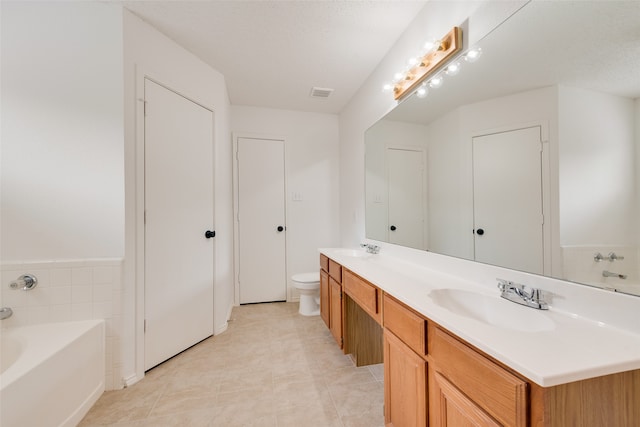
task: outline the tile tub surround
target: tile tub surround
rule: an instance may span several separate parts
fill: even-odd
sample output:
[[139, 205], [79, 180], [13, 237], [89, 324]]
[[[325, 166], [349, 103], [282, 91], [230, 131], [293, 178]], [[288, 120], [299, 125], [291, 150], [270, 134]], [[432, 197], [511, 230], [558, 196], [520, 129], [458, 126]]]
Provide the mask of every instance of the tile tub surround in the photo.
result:
[[141, 381], [126, 389], [106, 392], [81, 422], [80, 427], [111, 425], [118, 426], [154, 426], [177, 425], [203, 426], [334, 427], [384, 427], [383, 408], [383, 366], [379, 365], [356, 368], [348, 356], [342, 354], [319, 316], [308, 317], [299, 315], [297, 303], [272, 303], [234, 307], [228, 330], [222, 334], [207, 339], [148, 372]]
[[[122, 307], [123, 292], [121, 275], [122, 269], [122, 259], [103, 259], [61, 260], [2, 263], [0, 267], [0, 298], [1, 304], [12, 308], [14, 316], [1, 322], [2, 328], [79, 320], [104, 319], [106, 327], [105, 374], [105, 386], [107, 390], [121, 388], [122, 382], [120, 347], [123, 320]], [[28, 291], [10, 289], [9, 284], [23, 274], [32, 274], [38, 278], [38, 287]]]
[[[634, 319], [640, 309], [640, 298], [496, 267], [425, 252], [421, 253], [385, 246], [379, 255], [360, 257], [348, 256], [343, 249], [320, 249], [320, 252], [377, 286], [384, 291], [540, 386], [547, 387], [618, 372], [640, 369], [640, 327]], [[544, 289], [550, 302], [550, 310], [541, 313], [556, 323], [551, 330], [532, 332], [526, 330], [526, 324], [513, 317], [509, 322], [521, 324], [523, 330], [494, 326], [454, 313], [436, 304], [429, 295], [432, 290], [447, 288], [459, 289], [494, 297], [500, 302], [520, 307], [510, 302], [501, 300], [496, 285], [497, 277]], [[522, 310], [535, 310], [521, 306]]]

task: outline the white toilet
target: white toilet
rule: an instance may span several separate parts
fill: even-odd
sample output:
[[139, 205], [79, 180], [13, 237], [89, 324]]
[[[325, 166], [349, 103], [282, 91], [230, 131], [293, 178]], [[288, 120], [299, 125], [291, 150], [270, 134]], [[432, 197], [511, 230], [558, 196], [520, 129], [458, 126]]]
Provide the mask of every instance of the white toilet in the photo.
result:
[[319, 300], [320, 276], [319, 271], [314, 272], [297, 274], [292, 276], [293, 285], [299, 290], [300, 297], [299, 302], [299, 314], [306, 316], [314, 316], [320, 314]]

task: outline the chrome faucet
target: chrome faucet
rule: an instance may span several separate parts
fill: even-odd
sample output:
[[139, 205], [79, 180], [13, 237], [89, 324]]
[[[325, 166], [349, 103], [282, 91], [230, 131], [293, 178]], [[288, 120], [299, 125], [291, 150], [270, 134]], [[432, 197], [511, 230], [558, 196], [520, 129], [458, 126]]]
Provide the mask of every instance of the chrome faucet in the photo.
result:
[[533, 308], [544, 310], [548, 310], [548, 304], [542, 299], [542, 290], [535, 288], [531, 288], [528, 292], [525, 287], [525, 286], [514, 282], [498, 278], [498, 287], [501, 292], [501, 297], [513, 302]]
[[360, 244], [361, 247], [366, 249], [366, 252], [373, 254], [378, 254], [380, 251], [381, 247], [371, 244], [364, 243]]
[[621, 279], [626, 279], [628, 275], [612, 272], [605, 270], [602, 272], [602, 276], [605, 277], [615, 277]]
[[1, 308], [0, 309], [0, 320], [3, 320], [8, 318], [12, 316], [13, 312], [11, 308], [7, 307], [3, 307]]

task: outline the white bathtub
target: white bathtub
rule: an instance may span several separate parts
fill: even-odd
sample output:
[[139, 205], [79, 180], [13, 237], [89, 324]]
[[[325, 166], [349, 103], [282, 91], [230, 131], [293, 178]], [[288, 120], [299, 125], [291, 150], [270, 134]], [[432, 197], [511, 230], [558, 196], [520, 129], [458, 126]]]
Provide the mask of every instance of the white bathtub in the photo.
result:
[[4, 329], [0, 333], [0, 426], [5, 427], [21, 427], [76, 426], [105, 390], [105, 330], [104, 319], [83, 321], [45, 324]]

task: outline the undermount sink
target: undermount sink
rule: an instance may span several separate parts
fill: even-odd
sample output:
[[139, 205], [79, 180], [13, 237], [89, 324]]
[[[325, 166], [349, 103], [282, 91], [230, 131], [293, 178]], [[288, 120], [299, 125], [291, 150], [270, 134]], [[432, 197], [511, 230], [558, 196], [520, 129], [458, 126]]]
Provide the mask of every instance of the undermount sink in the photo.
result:
[[346, 256], [358, 258], [362, 258], [366, 257], [371, 256], [371, 254], [366, 252], [367, 251], [356, 249], [337, 249], [335, 254]]
[[502, 299], [498, 296], [491, 296], [471, 291], [456, 289], [438, 289], [430, 292], [429, 297], [438, 305], [453, 313], [487, 324], [501, 328], [525, 332], [539, 332], [553, 330], [556, 324], [546, 315], [536, 309], [524, 307]]

